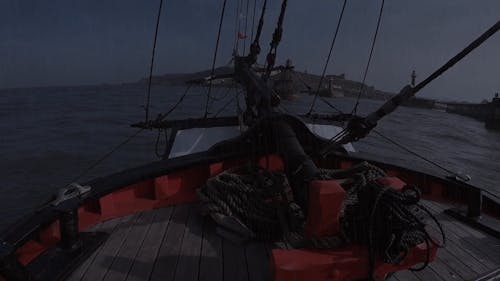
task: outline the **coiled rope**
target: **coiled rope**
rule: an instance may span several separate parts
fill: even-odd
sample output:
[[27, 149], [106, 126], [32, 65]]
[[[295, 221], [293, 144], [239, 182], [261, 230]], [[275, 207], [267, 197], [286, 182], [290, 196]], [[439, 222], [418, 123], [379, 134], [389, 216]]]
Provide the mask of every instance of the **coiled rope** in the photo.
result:
[[[427, 259], [422, 267], [412, 270], [421, 270], [429, 263], [431, 244], [440, 247], [444, 246], [445, 236], [442, 227], [435, 217], [423, 206], [419, 204], [420, 190], [412, 185], [405, 186], [401, 192], [379, 183], [377, 179], [386, 175], [380, 168], [365, 162], [345, 170], [321, 170], [320, 179], [337, 179], [347, 193], [340, 216], [341, 231], [335, 236], [308, 238], [304, 237], [305, 218], [301, 209], [293, 200], [286, 176], [281, 172], [270, 172], [266, 170], [226, 171], [211, 179], [198, 192], [204, 214], [209, 215], [222, 227], [234, 232], [241, 238], [262, 240], [272, 242], [283, 241], [295, 248], [304, 248], [327, 249], [336, 248], [352, 243], [366, 246], [369, 252], [370, 274], [373, 273], [376, 258], [381, 258], [385, 263], [399, 264], [404, 260], [412, 248], [421, 243], [427, 244]], [[425, 217], [430, 217], [438, 227], [442, 235], [440, 243], [433, 239], [426, 230]]]

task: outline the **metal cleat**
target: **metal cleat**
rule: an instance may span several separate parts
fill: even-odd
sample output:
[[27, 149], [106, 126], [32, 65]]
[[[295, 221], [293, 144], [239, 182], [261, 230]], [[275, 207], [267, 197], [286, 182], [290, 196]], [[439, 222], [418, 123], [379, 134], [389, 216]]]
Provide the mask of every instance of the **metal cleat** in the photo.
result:
[[57, 194], [56, 199], [52, 201], [51, 205], [53, 206], [57, 206], [61, 203], [70, 199], [76, 198], [81, 196], [87, 193], [91, 190], [91, 186], [83, 186], [77, 183], [72, 183], [66, 187], [59, 190]]

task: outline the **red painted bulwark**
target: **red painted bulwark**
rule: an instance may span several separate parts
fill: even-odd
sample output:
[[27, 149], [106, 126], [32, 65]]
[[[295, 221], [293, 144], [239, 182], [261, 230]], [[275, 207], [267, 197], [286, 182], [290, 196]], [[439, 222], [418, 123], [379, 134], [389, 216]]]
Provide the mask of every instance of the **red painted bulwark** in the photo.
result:
[[[334, 250], [288, 250], [276, 249], [272, 250], [271, 261], [271, 271], [273, 275], [273, 280], [278, 281], [286, 281], [290, 280], [301, 281], [307, 281], [311, 280], [320, 281], [344, 281], [369, 279], [369, 266], [368, 253], [366, 249], [352, 244], [350, 247]], [[414, 248], [408, 255], [405, 261], [398, 265], [387, 264], [380, 261], [375, 262], [374, 275], [377, 280], [385, 280], [388, 274], [394, 272], [407, 269], [416, 264], [422, 262], [426, 259], [426, 247], [424, 243]], [[434, 246], [431, 250], [431, 261], [434, 260], [437, 250]]]
[[[213, 173], [217, 173], [217, 171], [207, 166], [201, 166], [177, 172], [164, 176], [155, 179], [154, 186], [156, 199], [162, 201], [166, 201], [165, 205], [172, 205], [192, 202], [196, 201], [196, 190], [204, 185], [209, 176]], [[217, 167], [213, 168], [217, 170]]]
[[318, 181], [320, 180], [310, 182], [309, 195], [309, 208], [305, 231], [305, 235], [308, 237], [318, 237], [331, 236], [335, 234], [339, 231], [339, 219], [340, 213], [345, 196], [345, 191], [338, 183], [333, 180]]

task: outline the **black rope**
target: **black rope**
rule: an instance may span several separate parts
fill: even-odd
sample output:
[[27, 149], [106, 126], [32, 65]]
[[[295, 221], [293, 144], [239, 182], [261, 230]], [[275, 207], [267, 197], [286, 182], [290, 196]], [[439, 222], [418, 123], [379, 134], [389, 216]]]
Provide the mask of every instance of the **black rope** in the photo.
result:
[[235, 54], [236, 56], [237, 54], [238, 45], [239, 39], [238, 40], [239, 25], [240, 9], [241, 1], [243, 0], [237, 0], [237, 4], [235, 14], [235, 20], [234, 27], [235, 25], [234, 38], [233, 50]]
[[263, 6], [262, 8], [260, 17], [259, 22], [255, 36], [254, 41], [254, 43], [259, 43], [262, 30], [264, 22], [264, 18], [266, 10], [267, 4], [267, 0], [264, 0]]
[[452, 175], [457, 175], [457, 173], [452, 171], [441, 165], [411, 150], [388, 137], [378, 131], [374, 129], [372, 131], [387, 141], [398, 147], [403, 150], [427, 162], [435, 166]]
[[209, 86], [208, 91], [205, 108], [204, 118], [207, 118], [208, 115], [210, 96], [212, 88], [212, 83], [214, 75], [217, 56], [219, 45], [221, 32], [226, 6], [227, 0], [224, 0], [220, 18], [218, 30], [216, 43], [214, 53], [212, 64], [210, 80], [209, 81]]
[[78, 176], [74, 178], [71, 182], [76, 182], [84, 176], [90, 171], [100, 164], [109, 157], [115, 152], [123, 146], [128, 143], [138, 135], [145, 129], [141, 128], [132, 135], [126, 138], [125, 140], [114, 147], [108, 152], [94, 162], [81, 172]]
[[224, 104], [214, 116], [214, 118], [216, 117], [226, 109], [230, 104], [236, 100], [237, 96], [233, 96], [233, 97], [229, 99], [229, 101]]
[[267, 4], [267, 0], [264, 0], [258, 25], [256, 33], [252, 43], [250, 46], [250, 51], [248, 57], [248, 58], [250, 65], [256, 63], [258, 56], [259, 55], [261, 51], [260, 42], [260, 38], [264, 22], [264, 18], [266, 10]]
[[324, 97], [320, 97], [321, 102], [322, 101], [330, 107], [338, 112], [338, 113], [343, 114], [343, 112], [331, 103], [326, 99]]
[[282, 3], [277, 25], [274, 31], [272, 40], [270, 44], [270, 49], [267, 55], [266, 62], [267, 65], [266, 70], [262, 77], [266, 80], [269, 78], [275, 63], [277, 53], [277, 49], [282, 38], [283, 29], [282, 27], [287, 6], [288, 0], [283, 0]]
[[[319, 94], [328, 66], [336, 40], [340, 27], [345, 9], [348, 0], [344, 0], [343, 4], [337, 24], [334, 35], [332, 40], [327, 58], [325, 63], [319, 83], [315, 94], [312, 103], [308, 112], [307, 115], [311, 114], [315, 105], [316, 100]], [[339, 111], [342, 113], [341, 111], [337, 109]]]
[[154, 65], [158, 33], [160, 20], [161, 16], [161, 12], [163, 4], [163, 0], [160, 0], [160, 2], [158, 10], [157, 18], [155, 30], [154, 40], [152, 49], [152, 53], [150, 67], [149, 75], [147, 92], [146, 101], [144, 106], [145, 110], [145, 119], [146, 123], [149, 119], [149, 115], [150, 99], [151, 92], [152, 78]]
[[163, 120], [176, 109], [179, 105], [184, 99], [187, 95], [191, 87], [191, 85], [188, 85], [186, 89], [183, 94], [178, 100], [166, 113], [162, 114], [158, 117], [158, 121], [162, 121]]
[[255, 24], [256, 8], [256, 4], [257, 0], [254, 0], [253, 2], [253, 6], [252, 21], [251, 34], [250, 38], [253, 39], [254, 35]]
[[366, 79], [368, 73], [372, 58], [374, 49], [377, 39], [379, 29], [382, 17], [385, 0], [382, 0], [381, 4], [378, 18], [376, 28], [372, 42], [370, 50], [369, 56], [364, 72], [361, 87], [356, 100], [355, 106], [353, 107], [352, 114], [356, 114], [358, 105], [359, 105], [359, 101], [362, 93], [365, 87], [365, 83]]
[[245, 27], [243, 36], [245, 37], [244, 40], [243, 50], [243, 54], [245, 54], [246, 50], [247, 34], [248, 26], [248, 22], [249, 4], [249, 0], [246, 0], [246, 4], [245, 21]]

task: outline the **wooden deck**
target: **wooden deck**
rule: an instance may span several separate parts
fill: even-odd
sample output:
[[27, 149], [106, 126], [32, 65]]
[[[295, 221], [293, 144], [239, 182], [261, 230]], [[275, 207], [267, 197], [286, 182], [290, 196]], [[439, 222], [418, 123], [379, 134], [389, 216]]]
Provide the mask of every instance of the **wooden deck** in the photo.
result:
[[[117, 219], [111, 220], [94, 227], [94, 230], [110, 232], [110, 238], [67, 279], [73, 281], [86, 280], [90, 281], [109, 280], [151, 280], [155, 281], [182, 280], [211, 280], [215, 281], [222, 280], [231, 281], [246, 280], [250, 281], [270, 280], [269, 263], [270, 246], [263, 243], [254, 243], [246, 245], [235, 244], [216, 235], [212, 224], [205, 222], [192, 204], [173, 207], [140, 213]], [[448, 238], [446, 248], [439, 251], [437, 260], [424, 270], [419, 272], [399, 272], [393, 276], [393, 280], [468, 280], [496, 268], [500, 267], [500, 241], [460, 223], [442, 213], [444, 206], [433, 202], [424, 202], [437, 215], [444, 227]]]

